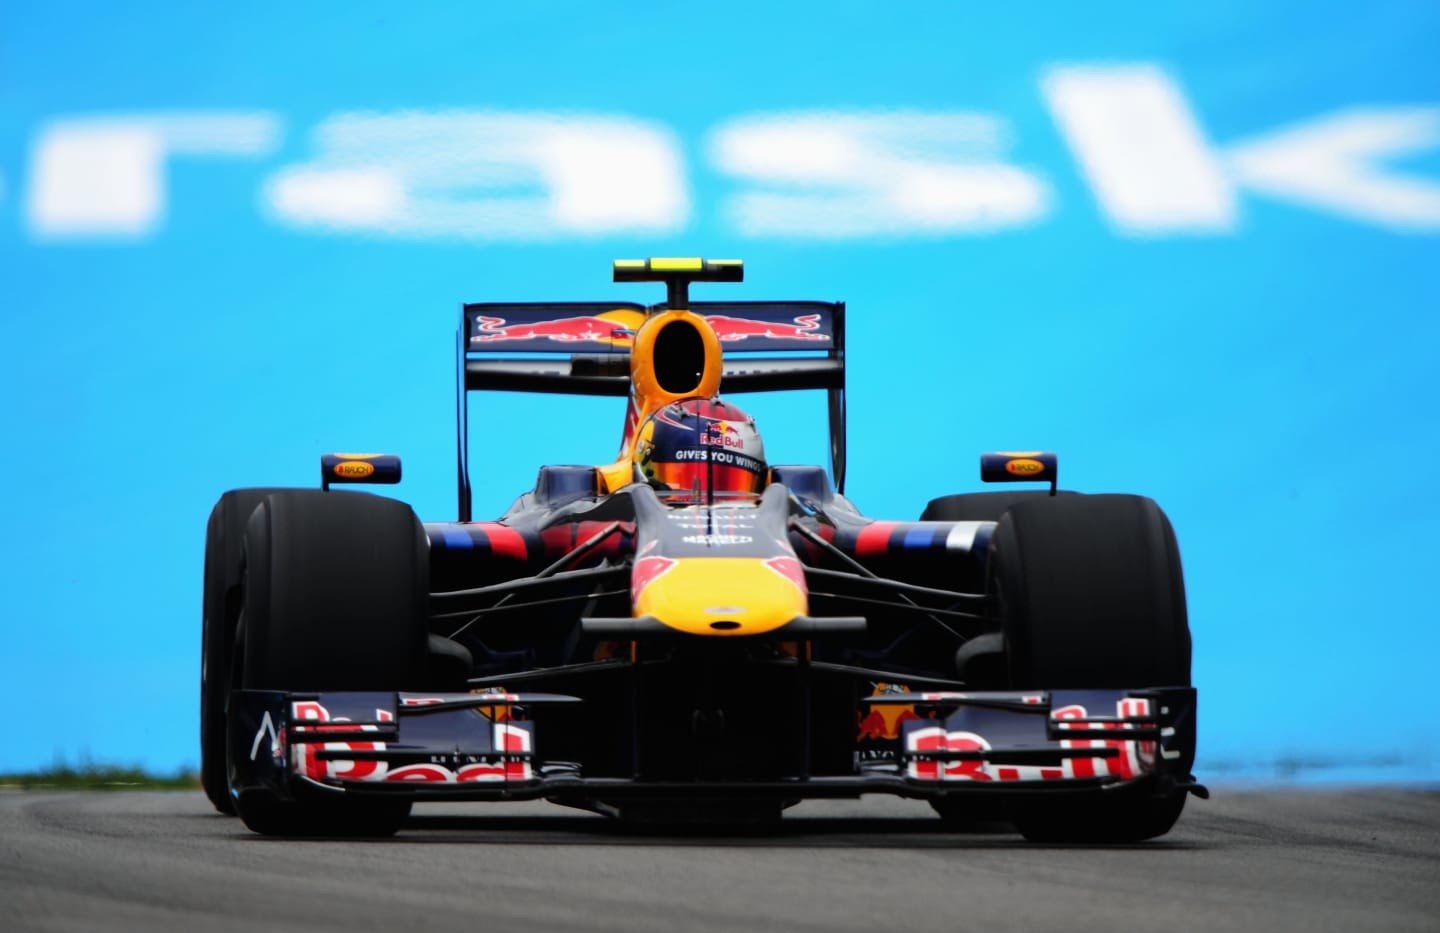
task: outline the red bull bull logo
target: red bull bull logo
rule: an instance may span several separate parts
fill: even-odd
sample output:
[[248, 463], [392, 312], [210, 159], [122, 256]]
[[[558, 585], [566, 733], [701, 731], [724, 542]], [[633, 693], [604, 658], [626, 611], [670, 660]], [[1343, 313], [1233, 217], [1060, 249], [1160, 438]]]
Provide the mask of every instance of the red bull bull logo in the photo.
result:
[[563, 343], [590, 342], [629, 346], [633, 340], [633, 331], [622, 322], [598, 316], [582, 316], [511, 324], [504, 318], [476, 315], [470, 341], [472, 345], [506, 341], [533, 340], [544, 339]]
[[751, 338], [772, 339], [793, 339], [817, 341], [831, 341], [830, 335], [821, 331], [819, 313], [795, 316], [790, 323], [717, 315], [707, 315], [705, 319], [722, 343], [737, 342]]
[[[857, 741], [875, 741], [892, 740], [899, 737], [901, 724], [907, 721], [920, 719], [913, 705], [888, 705], [872, 706], [868, 712], [859, 718]], [[871, 696], [883, 696], [907, 694], [911, 691], [907, 686], [884, 683], [877, 683]]]

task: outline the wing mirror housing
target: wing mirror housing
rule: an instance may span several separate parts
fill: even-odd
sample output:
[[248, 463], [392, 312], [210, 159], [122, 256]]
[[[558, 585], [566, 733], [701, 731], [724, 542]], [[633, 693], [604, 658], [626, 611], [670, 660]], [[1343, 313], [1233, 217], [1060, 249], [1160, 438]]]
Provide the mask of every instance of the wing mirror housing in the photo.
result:
[[395, 484], [400, 482], [402, 477], [401, 459], [398, 455], [384, 454], [327, 453], [321, 456], [321, 488], [328, 489], [331, 484]]
[[1033, 482], [1049, 482], [1050, 494], [1055, 496], [1058, 479], [1058, 457], [1055, 452], [994, 452], [981, 454], [981, 480], [988, 483]]

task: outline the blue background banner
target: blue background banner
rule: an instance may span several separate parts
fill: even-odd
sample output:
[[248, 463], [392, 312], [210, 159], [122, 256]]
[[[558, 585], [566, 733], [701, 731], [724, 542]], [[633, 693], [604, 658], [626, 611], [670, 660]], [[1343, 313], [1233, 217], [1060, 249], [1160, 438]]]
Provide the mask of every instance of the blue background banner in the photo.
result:
[[[696, 286], [695, 297], [848, 301], [852, 499], [870, 516], [913, 520], [930, 497], [977, 488], [980, 450], [1058, 450], [1066, 488], [1150, 494], [1172, 515], [1184, 556], [1202, 702], [1200, 774], [1310, 774], [1435, 779], [1440, 728], [1427, 708], [1439, 640], [1432, 605], [1440, 516], [1426, 470], [1439, 461], [1440, 11], [1430, 2], [1262, 5], [832, 4], [417, 4], [195, 6], [77, 3], [11, 5], [0, 30], [0, 357], [7, 504], [0, 512], [0, 656], [16, 706], [0, 748], [0, 771], [87, 758], [167, 769], [195, 763], [204, 520], [221, 491], [243, 485], [312, 485], [320, 452], [381, 449], [405, 456], [401, 496], [429, 521], [454, 518], [453, 340], [461, 301], [659, 301], [656, 289], [608, 282], [612, 258], [683, 254], [745, 259], [746, 284]], [[497, 515], [546, 462], [608, 462], [620, 438], [621, 401], [477, 396], [470, 449], [478, 518]], [[818, 393], [809, 406], [750, 399], [773, 462], [824, 462], [824, 407]]]

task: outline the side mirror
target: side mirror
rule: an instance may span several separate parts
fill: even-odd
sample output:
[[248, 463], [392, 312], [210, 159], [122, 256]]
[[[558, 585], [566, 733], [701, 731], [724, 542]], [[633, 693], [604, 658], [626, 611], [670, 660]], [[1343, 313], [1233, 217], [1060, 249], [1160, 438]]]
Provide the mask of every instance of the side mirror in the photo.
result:
[[401, 458], [397, 455], [379, 454], [328, 453], [321, 456], [321, 489], [328, 489], [331, 484], [395, 484], [400, 482], [402, 475]]
[[997, 452], [981, 454], [981, 480], [987, 483], [1030, 482], [1049, 482], [1051, 495], [1055, 494], [1058, 477], [1058, 455], [1052, 452]]

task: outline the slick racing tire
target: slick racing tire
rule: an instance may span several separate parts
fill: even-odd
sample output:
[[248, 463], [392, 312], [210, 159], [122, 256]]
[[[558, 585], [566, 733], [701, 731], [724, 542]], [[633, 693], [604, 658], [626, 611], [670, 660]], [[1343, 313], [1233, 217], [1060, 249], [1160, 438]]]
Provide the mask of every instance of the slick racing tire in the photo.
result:
[[[425, 676], [427, 651], [428, 553], [424, 530], [407, 504], [366, 494], [306, 490], [265, 497], [251, 515], [245, 533], [245, 574], [240, 624], [240, 684], [246, 688], [292, 691], [386, 691], [417, 688]], [[237, 797], [238, 813], [249, 829], [265, 835], [316, 836], [380, 836], [394, 834], [410, 811], [409, 799], [371, 798], [322, 791], [285, 801], [262, 789], [247, 789]]]
[[[920, 516], [921, 521], [971, 522], [977, 521], [998, 522], [1014, 504], [1051, 497], [1048, 490], [1006, 490], [948, 495], [931, 500]], [[956, 653], [954, 675], [976, 688], [1003, 689], [1004, 665], [1001, 636], [997, 630], [992, 637], [970, 640]], [[971, 802], [959, 798], [932, 802], [932, 806], [948, 824], [967, 827], [984, 819], [970, 819]], [[966, 591], [979, 590], [984, 584], [978, 573], [967, 568], [963, 575], [951, 581], [954, 588]], [[1057, 495], [1070, 496], [1075, 494], [1062, 489]]]
[[201, 782], [206, 796], [220, 813], [235, 815], [235, 805], [228, 792], [226, 766], [226, 705], [230, 682], [230, 656], [239, 609], [243, 540], [248, 517], [263, 498], [285, 490], [273, 488], [249, 488], [227, 491], [216, 503], [207, 522], [202, 604], [202, 655], [200, 697]]
[[[1152, 499], [1125, 495], [1088, 495], [1019, 501], [1000, 520], [990, 545], [987, 575], [1003, 626], [1010, 685], [1014, 689], [1187, 687], [1191, 682], [1191, 645], [1179, 551], [1170, 521]], [[1129, 842], [1160, 836], [1172, 827], [1184, 806], [1184, 791], [1156, 797], [1153, 787], [1142, 786], [1064, 797], [1037, 796], [1016, 806], [1012, 815], [1018, 830], [1031, 841]]]

